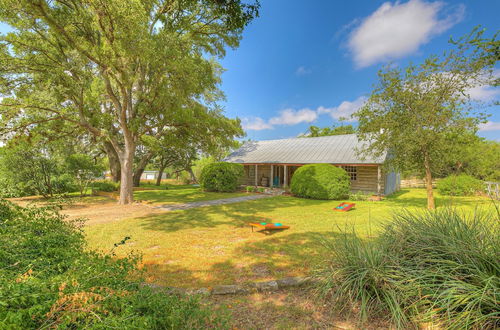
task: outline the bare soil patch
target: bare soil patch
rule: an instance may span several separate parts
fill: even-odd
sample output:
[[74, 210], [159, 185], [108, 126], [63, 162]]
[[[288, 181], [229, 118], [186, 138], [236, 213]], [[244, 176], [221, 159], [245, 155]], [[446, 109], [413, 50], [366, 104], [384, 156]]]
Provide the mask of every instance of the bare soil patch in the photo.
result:
[[360, 324], [357, 314], [353, 312], [352, 316], [341, 315], [335, 310], [329, 301], [318, 298], [311, 289], [303, 288], [288, 289], [275, 292], [265, 292], [249, 294], [214, 296], [207, 297], [207, 303], [217, 308], [226, 307], [231, 313], [233, 322], [232, 326], [237, 329], [387, 329], [391, 327], [381, 320], [371, 320], [365, 324]]

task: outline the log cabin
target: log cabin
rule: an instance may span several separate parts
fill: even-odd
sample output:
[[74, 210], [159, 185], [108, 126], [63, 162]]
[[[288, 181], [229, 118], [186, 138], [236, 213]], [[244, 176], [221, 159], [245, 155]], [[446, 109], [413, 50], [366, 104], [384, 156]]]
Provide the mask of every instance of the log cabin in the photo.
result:
[[303, 137], [286, 139], [245, 142], [243, 146], [224, 159], [226, 162], [243, 164], [244, 168], [244, 175], [241, 179], [241, 184], [246, 185], [270, 187], [287, 187], [293, 179], [293, 174], [299, 167], [307, 164], [326, 163], [344, 168], [351, 178], [351, 191], [382, 195], [388, 195], [400, 189], [400, 174], [395, 172], [384, 171], [383, 165], [387, 157], [387, 153], [378, 157], [367, 155], [360, 155], [360, 150], [363, 150], [364, 143], [358, 140], [355, 134], [320, 137]]

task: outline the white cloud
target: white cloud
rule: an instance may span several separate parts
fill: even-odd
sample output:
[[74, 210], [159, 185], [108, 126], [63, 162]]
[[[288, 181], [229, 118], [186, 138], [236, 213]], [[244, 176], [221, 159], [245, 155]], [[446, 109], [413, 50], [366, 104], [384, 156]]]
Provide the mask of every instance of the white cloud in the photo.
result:
[[355, 120], [350, 116], [359, 109], [366, 102], [367, 98], [362, 96], [352, 101], [344, 101], [337, 106], [328, 108], [323, 106], [321, 106], [315, 109], [305, 108], [297, 110], [290, 108], [279, 111], [279, 116], [272, 117], [267, 121], [259, 117], [242, 118], [242, 125], [245, 130], [261, 130], [272, 129], [276, 126], [281, 125], [289, 126], [304, 123], [311, 123], [317, 120], [319, 116], [327, 114], [335, 120], [345, 120], [351, 122]]
[[304, 66], [300, 66], [296, 69], [295, 74], [298, 76], [308, 75], [308, 74], [312, 73], [312, 70], [307, 68]]
[[280, 115], [278, 117], [274, 117], [269, 120], [270, 125], [294, 125], [305, 122], [306, 123], [310, 123], [316, 120], [318, 116], [317, 112], [307, 108], [302, 109], [298, 110], [291, 109], [287, 109], [280, 111]]
[[497, 122], [489, 121], [487, 122], [479, 125], [479, 130], [484, 132], [485, 131], [496, 131], [500, 130], [500, 122]]
[[466, 7], [462, 4], [457, 6], [451, 11], [443, 14], [445, 3], [439, 1], [435, 2], [428, 2], [420, 0], [411, 0], [405, 3], [398, 2], [394, 3], [388, 2], [383, 3], [373, 14], [362, 20], [361, 24], [350, 34], [348, 46], [354, 57], [354, 61], [358, 67], [365, 67], [378, 62], [400, 58], [417, 51], [419, 47], [429, 41], [432, 36], [442, 33], [463, 19]]
[[481, 101], [490, 101], [496, 99], [499, 94], [500, 96], [500, 88], [491, 86], [478, 86], [468, 90], [468, 93], [471, 99]]
[[338, 120], [343, 119], [349, 122], [356, 121], [350, 116], [354, 113], [361, 107], [363, 106], [367, 99], [366, 97], [362, 96], [355, 100], [351, 102], [352, 101], [343, 101], [339, 106], [330, 108], [320, 107], [317, 110], [318, 114], [329, 114], [333, 119]]
[[254, 117], [250, 118], [243, 118], [242, 121], [242, 125], [243, 129], [248, 130], [260, 130], [273, 129], [273, 126], [268, 123], [261, 118], [259, 117]]

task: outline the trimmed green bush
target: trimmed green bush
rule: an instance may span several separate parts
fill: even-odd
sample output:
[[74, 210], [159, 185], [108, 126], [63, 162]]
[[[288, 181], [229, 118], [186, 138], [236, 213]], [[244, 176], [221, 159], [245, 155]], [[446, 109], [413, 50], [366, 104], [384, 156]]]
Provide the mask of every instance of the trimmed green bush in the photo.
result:
[[94, 190], [106, 192], [110, 192], [117, 191], [119, 187], [119, 183], [114, 182], [110, 181], [103, 180], [101, 181], [96, 181], [92, 183], [92, 187]]
[[500, 224], [497, 219], [499, 215], [481, 213], [465, 214], [453, 209], [444, 208], [436, 211], [414, 212], [407, 211], [394, 215], [392, 221], [387, 223], [378, 238], [368, 241], [361, 239], [351, 232], [347, 232], [339, 239], [325, 242], [333, 257], [323, 269], [320, 276], [324, 294], [331, 296], [340, 309], [349, 309], [355, 306], [366, 321], [368, 316], [389, 317], [398, 328], [419, 328], [419, 323], [433, 323], [444, 329], [498, 329], [500, 325], [498, 314], [498, 302], [500, 298], [500, 238]]
[[252, 186], [247, 186], [246, 189], [247, 192], [254, 192], [256, 191], [256, 187]]
[[204, 167], [201, 173], [200, 180], [200, 185], [202, 189], [206, 191], [225, 192], [234, 192], [238, 188], [239, 180], [244, 174], [243, 165], [239, 164], [221, 162], [208, 164]]
[[326, 200], [339, 199], [345, 198], [349, 195], [350, 179], [346, 171], [342, 168], [327, 164], [310, 164], [298, 168], [293, 175], [291, 182], [291, 193], [298, 197]]
[[464, 174], [459, 175], [451, 175], [438, 181], [437, 184], [437, 188], [440, 194], [444, 195], [457, 196], [466, 196], [473, 195], [478, 192], [484, 189], [482, 181], [475, 178], [471, 176]]
[[[197, 299], [157, 292], [140, 284], [144, 281], [137, 266], [140, 259], [132, 255], [118, 260], [113, 254], [102, 254], [88, 250], [82, 230], [78, 223], [68, 221], [50, 208], [21, 208], [0, 198], [0, 329], [35, 329], [46, 328], [69, 329], [107, 329], [111, 328], [134, 329], [187, 329], [228, 328], [226, 317], [201, 305]], [[108, 244], [110, 252], [127, 243], [127, 238], [120, 242]]]

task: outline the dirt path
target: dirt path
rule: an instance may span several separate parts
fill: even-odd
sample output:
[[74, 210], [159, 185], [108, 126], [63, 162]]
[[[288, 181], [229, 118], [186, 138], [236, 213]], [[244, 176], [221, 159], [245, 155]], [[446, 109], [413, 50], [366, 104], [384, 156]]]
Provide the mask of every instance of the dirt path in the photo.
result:
[[165, 205], [157, 206], [153, 208], [166, 211], [182, 210], [194, 208], [210, 206], [217, 205], [221, 205], [234, 203], [253, 200], [265, 198], [274, 197], [271, 195], [267, 195], [261, 194], [263, 195], [255, 195], [236, 197], [232, 198], [220, 199], [205, 201], [193, 202], [181, 204]]

